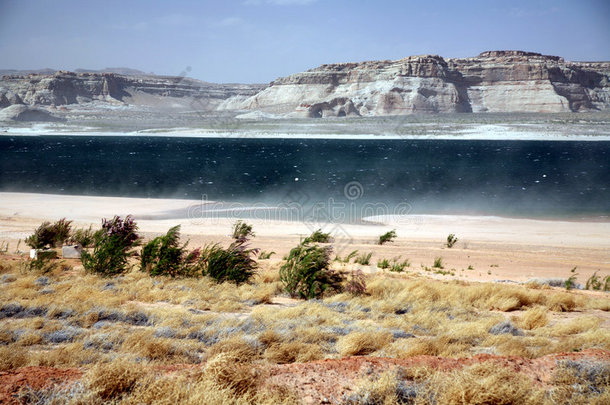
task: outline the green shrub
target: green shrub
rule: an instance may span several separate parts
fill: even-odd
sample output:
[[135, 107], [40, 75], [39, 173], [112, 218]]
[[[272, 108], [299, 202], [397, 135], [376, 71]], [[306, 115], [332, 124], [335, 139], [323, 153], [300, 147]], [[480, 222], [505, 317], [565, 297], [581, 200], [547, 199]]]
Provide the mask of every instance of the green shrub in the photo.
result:
[[311, 243], [330, 243], [332, 242], [332, 238], [329, 233], [325, 233], [320, 230], [322, 229], [317, 229], [319, 230], [314, 231], [311, 235], [304, 239], [302, 243], [306, 244]]
[[456, 234], [449, 234], [447, 237], [446, 245], [448, 248], [452, 248], [458, 240], [458, 238], [454, 235]]
[[90, 225], [88, 229], [81, 228], [74, 231], [68, 240], [69, 242], [74, 244], [78, 244], [84, 248], [88, 248], [93, 247], [94, 242], [96, 237], [96, 231], [94, 231]]
[[378, 245], [382, 245], [388, 242], [393, 242], [393, 241], [397, 236], [395, 230], [393, 230], [388, 232], [387, 232], [379, 237], [378, 244]]
[[575, 273], [577, 268], [578, 267], [574, 267], [569, 271], [572, 273], [574, 273], [566, 280], [565, 281], [565, 286], [566, 290], [569, 290], [575, 287], [576, 285], [576, 279], [578, 275], [578, 273]]
[[25, 243], [34, 249], [42, 249], [48, 247], [52, 248], [61, 246], [70, 236], [71, 226], [72, 221], [67, 221], [64, 217], [54, 223], [44, 222], [33, 232], [35, 233], [25, 239]]
[[141, 252], [140, 267], [141, 271], [146, 271], [152, 276], [164, 275], [173, 277], [182, 276], [190, 276], [195, 274], [199, 268], [198, 260], [200, 256], [200, 250], [197, 249], [188, 254], [186, 247], [188, 242], [180, 247], [180, 224], [169, 229], [166, 235], [155, 238], [149, 241], [144, 247]]
[[132, 254], [131, 249], [139, 244], [140, 237], [137, 233], [137, 225], [131, 216], [127, 216], [124, 220], [117, 215], [111, 220], [102, 220], [102, 230], [95, 233], [94, 249], [92, 254], [84, 250], [81, 255], [81, 260], [85, 270], [106, 276], [110, 276], [122, 273], [126, 271], [127, 261]]
[[202, 274], [210, 277], [219, 283], [226, 281], [232, 282], [238, 285], [248, 281], [256, 274], [257, 264], [253, 257], [258, 253], [258, 249], [252, 249], [248, 248], [247, 239], [239, 239], [234, 242], [226, 249], [217, 244], [209, 245], [202, 250], [200, 262], [202, 266]]
[[266, 260], [270, 259], [273, 254], [275, 254], [275, 252], [273, 251], [269, 252], [263, 251], [261, 251], [258, 256], [258, 259], [261, 260]]
[[586, 282], [585, 289], [609, 291], [610, 289], [610, 276], [606, 276], [602, 281], [598, 275], [597, 277], [597, 270]]
[[435, 258], [433, 266], [434, 268], [443, 269], [444, 269], [442, 257], [438, 257], [436, 258]]
[[255, 236], [253, 230], [253, 226], [243, 221], [239, 220], [234, 224], [232, 237], [237, 240], [240, 239], [247, 239]]
[[390, 262], [388, 259], [384, 258], [380, 260], [378, 260], [377, 264], [377, 268], [378, 267], [382, 269], [388, 269], [390, 266]]
[[401, 262], [399, 261], [400, 257], [398, 257], [393, 259], [391, 264], [389, 268], [390, 271], [395, 272], [403, 272], [406, 267], [410, 267], [410, 263], [408, 259], [405, 259], [405, 260]]
[[349, 263], [352, 258], [356, 257], [358, 250], [355, 250], [351, 252], [343, 259], [338, 256], [338, 254], [335, 258], [335, 261], [337, 261], [345, 263]]
[[280, 279], [284, 285], [286, 291], [293, 297], [298, 297], [304, 299], [320, 298], [327, 291], [340, 292], [342, 289], [341, 283], [345, 280], [344, 273], [331, 270], [329, 266], [332, 247], [321, 247], [317, 245], [310, 245], [306, 243], [302, 243], [291, 250], [288, 256], [287, 261], [279, 270]]
[[370, 260], [372, 256], [373, 253], [371, 252], [367, 253], [369, 254], [362, 253], [355, 259], [355, 263], [357, 263], [363, 265], [368, 265], [370, 264]]
[[57, 256], [57, 252], [53, 250], [47, 251], [38, 251], [36, 259], [28, 259], [20, 264], [23, 271], [30, 272], [35, 272], [44, 274], [49, 273], [56, 269], [58, 267]]

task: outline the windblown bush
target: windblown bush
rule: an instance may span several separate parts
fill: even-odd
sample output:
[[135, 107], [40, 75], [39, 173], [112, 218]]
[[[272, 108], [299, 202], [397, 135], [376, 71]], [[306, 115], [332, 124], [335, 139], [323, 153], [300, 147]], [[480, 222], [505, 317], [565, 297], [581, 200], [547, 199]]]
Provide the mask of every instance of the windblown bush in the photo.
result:
[[291, 250], [288, 256], [287, 261], [280, 269], [280, 279], [283, 283], [286, 291], [293, 297], [299, 297], [305, 299], [309, 299], [321, 297], [327, 291], [341, 291], [345, 275], [341, 272], [334, 271], [329, 268], [331, 247], [322, 247], [315, 245], [309, 245], [304, 242]]
[[68, 242], [80, 245], [84, 248], [88, 248], [93, 246], [96, 237], [96, 233], [91, 226], [86, 229], [82, 228], [74, 231], [68, 240]]
[[165, 275], [173, 277], [194, 275], [198, 268], [198, 260], [200, 256], [200, 250], [198, 249], [188, 253], [186, 247], [188, 242], [180, 247], [180, 224], [169, 229], [166, 235], [155, 238], [147, 243], [142, 250], [140, 266], [141, 271], [147, 272], [152, 276]]
[[448, 248], [452, 248], [458, 240], [458, 238], [454, 235], [456, 234], [450, 234], [447, 236], [446, 245]]
[[128, 258], [132, 255], [131, 249], [139, 244], [140, 237], [137, 233], [137, 225], [132, 217], [128, 216], [123, 220], [118, 215], [111, 220], [102, 219], [102, 231], [96, 234], [93, 254], [83, 250], [81, 256], [81, 260], [85, 270], [107, 276], [118, 274], [125, 272]]
[[321, 229], [317, 229], [319, 230], [314, 231], [311, 235], [304, 239], [302, 243], [306, 244], [309, 243], [330, 243], [332, 242], [332, 238], [329, 233], [324, 233]]
[[72, 221], [67, 221], [64, 217], [54, 223], [44, 222], [35, 230], [33, 234], [25, 239], [25, 243], [34, 249], [42, 249], [48, 247], [57, 247], [62, 245], [70, 236], [71, 226]]
[[378, 245], [382, 245], [388, 242], [393, 242], [393, 241], [397, 236], [396, 231], [394, 230], [387, 232], [379, 237], [378, 241]]
[[254, 258], [259, 250], [248, 248], [247, 239], [239, 239], [234, 242], [226, 249], [217, 244], [209, 245], [202, 250], [200, 262], [202, 267], [202, 274], [209, 276], [219, 283], [226, 281], [232, 282], [238, 285], [247, 281], [256, 274], [256, 270], [258, 265]]
[[242, 239], [247, 239], [255, 236], [252, 225], [248, 224], [243, 221], [239, 220], [234, 224], [232, 237], [237, 240]]

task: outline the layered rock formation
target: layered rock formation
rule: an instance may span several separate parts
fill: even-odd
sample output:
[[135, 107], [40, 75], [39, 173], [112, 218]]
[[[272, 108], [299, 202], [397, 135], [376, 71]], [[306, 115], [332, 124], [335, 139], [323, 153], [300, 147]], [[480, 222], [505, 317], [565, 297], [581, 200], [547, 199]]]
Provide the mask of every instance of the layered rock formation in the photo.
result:
[[114, 103], [153, 105], [161, 107], [191, 107], [195, 109], [214, 109], [222, 100], [238, 96], [247, 97], [255, 94], [266, 86], [260, 85], [228, 84], [214, 84], [183, 77], [158, 76], [150, 75], [138, 76], [109, 73], [79, 73], [60, 71], [50, 74], [4, 75], [0, 81], [0, 108], [15, 104], [22, 104], [42, 106], [61, 105], [91, 102], [97, 100]]
[[489, 51], [472, 58], [445, 58], [433, 55], [413, 56], [394, 61], [329, 64], [308, 71], [277, 79], [269, 85], [215, 84], [187, 78], [141, 74], [124, 68], [131, 75], [101, 72], [65, 72], [4, 75], [0, 81], [0, 108], [18, 104], [34, 106], [58, 106], [96, 101], [194, 111], [230, 110], [249, 111], [258, 111], [261, 117], [282, 115], [307, 117], [399, 115], [417, 113], [484, 112], [560, 112], [605, 110], [610, 109], [610, 62], [568, 62], [559, 57], [520, 51]]
[[394, 61], [330, 64], [275, 80], [268, 88], [249, 98], [238, 97], [230, 99], [221, 104], [220, 108], [254, 110], [308, 117], [347, 116], [353, 115], [370, 116], [422, 113], [475, 112], [561, 112], [610, 109], [610, 62], [567, 62], [559, 57], [519, 51], [490, 51], [473, 58], [451, 59], [433, 55], [414, 56]]

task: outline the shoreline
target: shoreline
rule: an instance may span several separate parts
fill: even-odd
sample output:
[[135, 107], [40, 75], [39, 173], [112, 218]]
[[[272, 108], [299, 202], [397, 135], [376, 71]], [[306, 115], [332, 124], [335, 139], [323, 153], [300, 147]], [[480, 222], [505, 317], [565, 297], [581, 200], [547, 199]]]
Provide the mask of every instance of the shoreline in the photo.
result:
[[[381, 271], [374, 264], [381, 259], [403, 258], [411, 262], [408, 272], [434, 278], [474, 281], [488, 281], [507, 280], [523, 282], [533, 278], [567, 278], [572, 268], [577, 267], [578, 281], [582, 283], [596, 271], [602, 278], [610, 274], [610, 222], [576, 222], [490, 217], [439, 215], [412, 215], [402, 220], [394, 219], [383, 224], [322, 224], [293, 221], [244, 219], [253, 225], [256, 237], [251, 241], [252, 245], [263, 250], [276, 252], [275, 263], [314, 230], [319, 228], [334, 235], [333, 255], [344, 257], [354, 250], [364, 253], [372, 252], [371, 265], [361, 267], [366, 274]], [[28, 236], [44, 221], [55, 221], [63, 217], [74, 221], [73, 227], [99, 227], [102, 218], [130, 214], [134, 215], [142, 235], [147, 239], [163, 234], [171, 227], [180, 224], [183, 237], [192, 248], [210, 243], [229, 244], [232, 225], [239, 218], [203, 218], [189, 215], [189, 206], [201, 202], [192, 200], [75, 196], [23, 193], [0, 193], [0, 241], [8, 242], [12, 252], [19, 240]], [[392, 243], [380, 246], [376, 244], [378, 236], [395, 228], [399, 237]], [[158, 215], [172, 209], [184, 212], [182, 218], [160, 219]], [[445, 272], [437, 274], [432, 264], [437, 257], [443, 257]], [[458, 243], [451, 249], [445, 246], [446, 237], [453, 232], [458, 238]]]
[[63, 136], [110, 137], [114, 136], [131, 137], [161, 137], [215, 139], [221, 138], [230, 139], [300, 139], [313, 140], [317, 139], [332, 140], [465, 140], [492, 141], [567, 141], [610, 142], [610, 135], [579, 135], [555, 133], [545, 133], [534, 131], [519, 131], [500, 125], [479, 125], [469, 129], [449, 130], [447, 134], [424, 134], [420, 135], [387, 133], [383, 134], [317, 133], [304, 132], [300, 133], [254, 131], [246, 129], [239, 131], [216, 131], [197, 128], [185, 128], [181, 127], [171, 128], [148, 129], [135, 131], [96, 131], [89, 127], [78, 128], [76, 127], [40, 124], [29, 127], [0, 127], [0, 136]]

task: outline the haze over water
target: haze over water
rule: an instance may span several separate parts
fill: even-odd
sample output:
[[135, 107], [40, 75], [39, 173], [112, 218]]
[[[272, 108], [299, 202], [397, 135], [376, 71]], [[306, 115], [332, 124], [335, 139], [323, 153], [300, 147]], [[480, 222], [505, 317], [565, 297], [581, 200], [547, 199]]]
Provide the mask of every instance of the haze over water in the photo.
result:
[[[274, 206], [283, 202], [302, 200], [308, 204], [335, 202], [342, 204], [386, 204], [390, 212], [403, 204], [411, 214], [459, 214], [513, 216], [537, 218], [589, 218], [606, 219], [610, 210], [610, 142], [546, 141], [416, 140], [290, 139], [137, 137], [20, 136], [16, 137], [0, 137], [0, 191], [160, 198], [164, 197], [217, 200]], [[353, 186], [350, 195], [346, 186]]]

